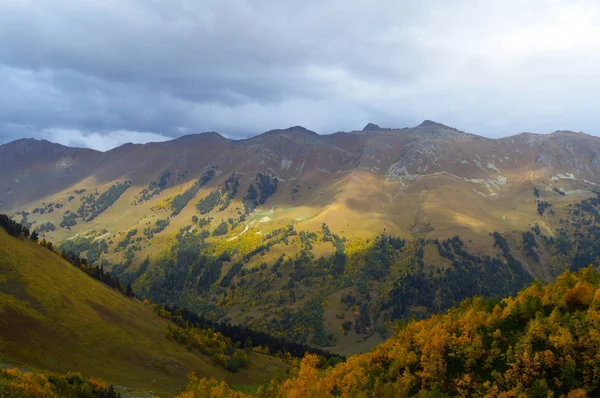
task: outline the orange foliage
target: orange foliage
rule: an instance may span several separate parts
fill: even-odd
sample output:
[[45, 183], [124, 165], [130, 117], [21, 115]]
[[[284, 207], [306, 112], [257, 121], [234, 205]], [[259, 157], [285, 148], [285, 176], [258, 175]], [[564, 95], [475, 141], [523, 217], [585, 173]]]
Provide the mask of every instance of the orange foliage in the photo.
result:
[[[600, 317], [597, 308], [600, 295], [600, 276], [589, 267], [576, 274], [568, 272], [558, 278], [555, 284], [544, 286], [537, 281], [513, 298], [508, 298], [493, 306], [480, 298], [465, 300], [460, 307], [422, 321], [411, 321], [393, 337], [379, 346], [372, 352], [351, 357], [345, 362], [325, 370], [318, 370], [318, 357], [309, 354], [302, 361], [298, 376], [280, 383], [275, 381], [261, 388], [254, 396], [263, 397], [373, 397], [454, 396], [514, 397], [537, 396], [563, 396], [575, 398], [600, 395]], [[244, 397], [220, 383], [205, 381], [202, 388], [214, 388], [214, 396]], [[210, 396], [206, 395], [182, 395], [186, 397]]]
[[581, 306], [589, 306], [594, 298], [595, 291], [590, 285], [580, 282], [573, 288], [568, 291], [565, 296], [565, 304], [570, 307]]

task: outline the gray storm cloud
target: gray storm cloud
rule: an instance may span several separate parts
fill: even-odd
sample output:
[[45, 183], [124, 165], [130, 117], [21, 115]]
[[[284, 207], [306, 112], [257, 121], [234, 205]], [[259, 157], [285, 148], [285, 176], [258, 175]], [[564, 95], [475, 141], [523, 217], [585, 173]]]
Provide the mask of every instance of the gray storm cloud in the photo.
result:
[[202, 131], [218, 131], [230, 137], [246, 137], [273, 128], [301, 125], [321, 133], [358, 129], [371, 120], [385, 126], [405, 127], [430, 118], [470, 132], [495, 137], [524, 131], [545, 132], [566, 128], [600, 135], [600, 113], [596, 111], [600, 90], [600, 6], [594, 1], [548, 0], [481, 2], [476, 0], [407, 2], [387, 1], [208, 1], [110, 0], [106, 2], [53, 0], [0, 0], [0, 143], [23, 137], [45, 138], [70, 145], [88, 146], [104, 150], [129, 141], [146, 142]]

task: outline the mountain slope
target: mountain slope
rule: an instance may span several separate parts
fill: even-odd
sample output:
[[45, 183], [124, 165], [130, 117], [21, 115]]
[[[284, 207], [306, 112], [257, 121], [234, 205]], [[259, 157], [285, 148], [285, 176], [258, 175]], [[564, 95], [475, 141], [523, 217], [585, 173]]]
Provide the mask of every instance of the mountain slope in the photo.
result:
[[[24, 139], [0, 147], [0, 206], [10, 209], [13, 218], [39, 231], [40, 235], [117, 274], [121, 280], [131, 283], [136, 294], [153, 302], [176, 304], [215, 320], [231, 322], [279, 334], [292, 330], [295, 339], [346, 354], [366, 351], [384, 339], [394, 321], [414, 316], [420, 318], [446, 309], [475, 294], [497, 297], [513, 294], [535, 277], [547, 282], [575, 263], [577, 269], [597, 260], [594, 228], [571, 228], [578, 206], [586, 202], [586, 219], [577, 221], [583, 226], [600, 224], [593, 214], [597, 211], [596, 192], [600, 183], [600, 138], [564, 130], [545, 135], [526, 133], [500, 139], [483, 138], [428, 120], [414, 128], [392, 129], [369, 125], [359, 131], [320, 135], [298, 126], [269, 132], [242, 141], [229, 140], [213, 132], [187, 136], [170, 141], [143, 145], [128, 144], [104, 153], [63, 147], [45, 142]], [[589, 250], [584, 257], [565, 249], [566, 236], [570, 244]]]
[[[426, 320], [407, 322], [400, 326], [396, 335], [369, 353], [350, 357], [346, 362], [324, 371], [317, 369], [318, 358], [309, 355], [303, 360], [298, 377], [279, 383], [275, 381], [256, 395], [263, 397], [337, 396], [352, 397], [440, 397], [459, 396], [506, 397], [517, 396], [540, 397], [556, 396], [573, 398], [598, 396], [600, 392], [600, 335], [599, 331], [600, 275], [589, 266], [576, 274], [568, 272], [558, 277], [555, 283], [544, 286], [539, 282], [535, 282], [514, 297], [499, 300], [469, 299], [447, 313]], [[195, 379], [181, 397], [187, 398], [207, 396], [234, 397], [248, 396], [233, 391], [219, 381]]]
[[188, 372], [219, 377], [234, 385], [255, 385], [284, 370], [285, 366], [277, 359], [256, 354], [252, 356], [253, 363], [250, 368], [234, 374], [214, 365], [209, 357], [190, 352], [185, 347], [165, 338], [168, 322], [156, 315], [153, 309], [136, 300], [127, 298], [88, 276], [46, 249], [31, 241], [11, 237], [0, 227], [0, 358], [12, 365], [63, 372], [73, 370], [123, 386], [163, 393], [173, 393], [186, 384]]
[[[47, 233], [53, 240], [62, 240], [93, 229], [105, 229], [114, 234], [153, 221], [162, 202], [183, 192], [212, 166], [218, 174], [196, 194], [172, 220], [165, 233], [173, 233], [190, 224], [191, 215], [198, 215], [194, 208], [199, 199], [208, 195], [234, 173], [239, 177], [239, 189], [232, 202], [236, 206], [224, 211], [214, 208], [207, 214], [216, 218], [240, 218], [236, 211], [249, 187], [259, 173], [276, 177], [279, 182], [278, 189], [257, 208], [274, 211], [270, 217], [273, 223], [284, 224], [293, 222], [305, 230], [318, 230], [324, 221], [334, 232], [366, 237], [385, 231], [404, 236], [416, 220], [431, 222], [435, 228], [427, 236], [446, 238], [459, 231], [471, 238], [487, 232], [486, 226], [493, 225], [495, 230], [522, 230], [531, 222], [548, 223], [537, 214], [536, 206], [524, 206], [532, 201], [530, 193], [534, 185], [540, 189], [542, 196], [566, 202], [590, 195], [600, 181], [597, 175], [600, 165], [600, 139], [583, 134], [563, 131], [547, 135], [523, 134], [495, 140], [468, 134], [438, 123], [427, 121], [414, 128], [388, 129], [366, 126], [365, 130], [321, 136], [300, 127], [272, 131], [241, 141], [228, 140], [215, 133], [186, 136], [168, 142], [139, 145], [128, 144], [104, 153], [65, 147], [44, 141], [22, 140], [0, 146], [0, 208], [12, 212], [27, 210], [29, 222], [54, 224], [56, 229]], [[101, 211], [95, 219], [63, 227], [59, 226], [66, 211], [77, 212], [81, 198], [97, 189], [101, 194], [116, 183], [129, 181], [131, 185], [115, 202], [115, 207]], [[140, 201], [143, 190], [164, 177], [164, 183], [155, 195]], [[34, 209], [50, 205], [52, 212], [33, 213]], [[565, 194], [561, 198], [555, 189]]]

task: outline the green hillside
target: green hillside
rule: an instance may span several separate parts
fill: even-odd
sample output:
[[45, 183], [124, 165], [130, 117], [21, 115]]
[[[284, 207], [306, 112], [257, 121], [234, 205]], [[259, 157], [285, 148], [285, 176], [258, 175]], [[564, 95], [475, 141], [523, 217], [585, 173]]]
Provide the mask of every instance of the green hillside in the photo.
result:
[[130, 299], [90, 277], [39, 244], [26, 239], [12, 237], [0, 227], [0, 362], [30, 369], [62, 372], [77, 371], [119, 386], [165, 394], [171, 394], [186, 386], [188, 373], [193, 372], [200, 376], [210, 376], [225, 380], [233, 386], [252, 387], [285, 372], [287, 366], [278, 358], [250, 353], [251, 365], [235, 374], [215, 365], [210, 358], [166, 338], [166, 331], [170, 322], [157, 316], [152, 308], [135, 299]]

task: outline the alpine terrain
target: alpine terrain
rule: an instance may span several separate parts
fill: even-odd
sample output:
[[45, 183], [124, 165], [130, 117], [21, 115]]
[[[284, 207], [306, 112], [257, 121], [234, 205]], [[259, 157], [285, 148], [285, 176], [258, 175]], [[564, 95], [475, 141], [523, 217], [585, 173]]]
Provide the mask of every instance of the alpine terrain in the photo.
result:
[[[545, 396], [548, 391], [575, 397], [597, 394], [597, 372], [599, 355], [596, 332], [599, 278], [593, 268], [600, 265], [600, 139], [580, 132], [525, 133], [499, 139], [486, 138], [426, 120], [414, 128], [382, 128], [370, 122], [363, 130], [321, 135], [298, 126], [269, 132], [245, 140], [230, 140], [214, 132], [184, 136], [164, 143], [127, 144], [106, 152], [64, 146], [41, 140], [22, 139], [0, 146], [0, 213], [5, 213], [0, 230], [0, 360], [10, 366], [0, 379], [0, 392], [29, 378], [17, 367], [36, 372], [78, 372], [107, 381], [100, 391], [139, 391], [182, 396], [241, 396], [254, 393], [263, 396], [407, 396], [412, 395]], [[63, 377], [37, 375], [31, 386], [60, 396]], [[195, 372], [185, 392], [186, 375]]]

